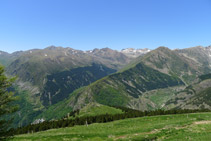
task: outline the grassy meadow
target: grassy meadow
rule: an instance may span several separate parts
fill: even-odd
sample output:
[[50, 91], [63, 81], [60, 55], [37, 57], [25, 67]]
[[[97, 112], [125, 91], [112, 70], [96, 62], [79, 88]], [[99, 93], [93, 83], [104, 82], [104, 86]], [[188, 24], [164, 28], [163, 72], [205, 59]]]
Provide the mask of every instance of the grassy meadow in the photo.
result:
[[204, 140], [211, 140], [211, 112], [208, 113], [200, 113], [186, 114], [170, 115], [156, 116], [136, 118], [127, 119], [106, 123], [97, 123], [86, 126], [87, 125], [66, 128], [54, 129], [46, 131], [30, 134], [25, 134], [16, 136], [10, 140], [17, 141], [23, 141], [21, 140], [28, 141], [58, 141], [62, 140], [66, 141], [71, 140], [93, 140], [97, 141], [104, 140], [197, 140], [195, 141]]

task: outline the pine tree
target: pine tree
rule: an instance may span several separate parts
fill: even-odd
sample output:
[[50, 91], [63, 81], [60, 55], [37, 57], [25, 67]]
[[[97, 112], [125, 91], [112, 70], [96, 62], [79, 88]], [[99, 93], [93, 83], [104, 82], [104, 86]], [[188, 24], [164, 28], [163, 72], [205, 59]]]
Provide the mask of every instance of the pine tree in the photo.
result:
[[7, 120], [2, 119], [2, 117], [17, 110], [17, 106], [11, 105], [11, 102], [15, 100], [17, 98], [15, 97], [14, 97], [12, 92], [8, 92], [8, 88], [10, 88], [12, 84], [15, 80], [15, 78], [9, 78], [3, 73], [5, 72], [4, 67], [0, 65], [0, 140], [6, 138], [7, 136], [6, 132], [7, 132], [9, 125], [9, 121]]

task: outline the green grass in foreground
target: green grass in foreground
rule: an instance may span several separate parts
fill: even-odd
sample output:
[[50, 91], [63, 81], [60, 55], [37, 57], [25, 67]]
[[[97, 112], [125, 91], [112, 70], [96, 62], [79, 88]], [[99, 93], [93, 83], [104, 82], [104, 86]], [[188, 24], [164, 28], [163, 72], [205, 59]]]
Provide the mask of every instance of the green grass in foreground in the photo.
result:
[[211, 113], [195, 113], [193, 114], [169, 115], [159, 116], [145, 117], [129, 119], [122, 120], [106, 123], [97, 123], [87, 126], [77, 126], [68, 128], [54, 129], [42, 132], [31, 134], [27, 134], [15, 136], [13, 140], [22, 140], [26, 141], [37, 140], [51, 141], [51, 140], [55, 141], [66, 140], [97, 140], [95, 141], [104, 140], [151, 140], [155, 139], [160, 140], [197, 140], [195, 141], [204, 140], [211, 140]]

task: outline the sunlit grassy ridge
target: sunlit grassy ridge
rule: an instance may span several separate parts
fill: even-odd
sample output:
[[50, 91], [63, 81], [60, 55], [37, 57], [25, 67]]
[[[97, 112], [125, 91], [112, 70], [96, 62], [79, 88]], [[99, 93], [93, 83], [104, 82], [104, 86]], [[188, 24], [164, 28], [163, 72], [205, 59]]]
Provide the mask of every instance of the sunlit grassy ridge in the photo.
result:
[[96, 103], [91, 103], [89, 104], [80, 110], [79, 114], [75, 116], [78, 117], [93, 116], [107, 114], [111, 114], [116, 115], [114, 114], [119, 114], [123, 113], [123, 111], [119, 109], [111, 107], [104, 105], [103, 105]]
[[108, 123], [98, 123], [86, 126], [87, 125], [81, 126], [77, 126], [69, 128], [65, 128], [49, 130], [48, 131], [31, 134], [26, 134], [17, 136], [12, 140], [47, 140], [45, 141], [54, 140], [131, 140], [129, 139], [138, 140], [152, 140], [150, 139], [161, 140], [209, 140], [211, 137], [211, 113], [196, 113], [192, 114], [170, 115], [161, 116], [157, 116], [137, 118], [121, 120]]

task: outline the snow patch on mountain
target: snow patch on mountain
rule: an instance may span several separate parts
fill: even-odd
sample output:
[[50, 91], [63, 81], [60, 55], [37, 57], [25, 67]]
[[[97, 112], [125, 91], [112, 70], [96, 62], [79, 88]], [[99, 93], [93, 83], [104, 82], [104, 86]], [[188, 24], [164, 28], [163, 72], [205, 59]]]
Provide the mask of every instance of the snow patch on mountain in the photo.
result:
[[141, 49], [127, 48], [126, 49], [122, 49], [120, 52], [130, 57], [134, 57], [134, 58], [139, 56], [142, 55], [143, 55], [151, 51], [151, 50], [147, 48]]

